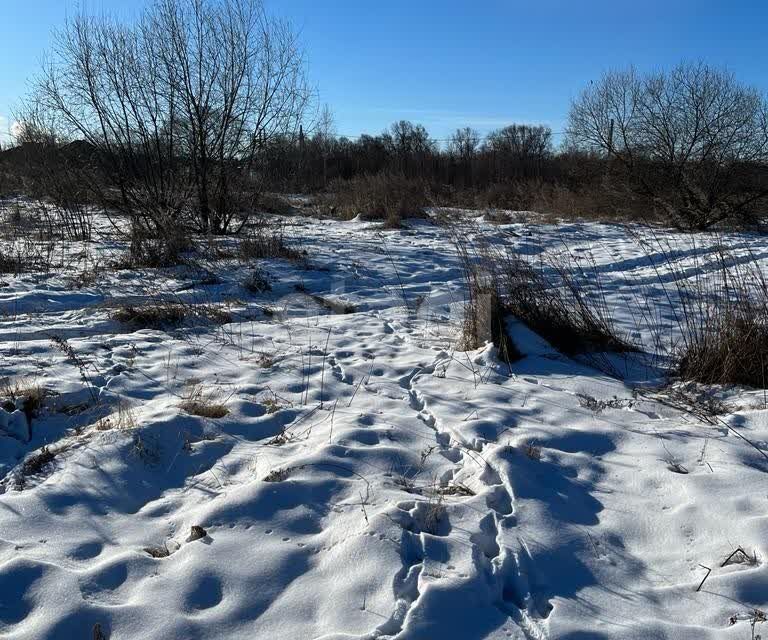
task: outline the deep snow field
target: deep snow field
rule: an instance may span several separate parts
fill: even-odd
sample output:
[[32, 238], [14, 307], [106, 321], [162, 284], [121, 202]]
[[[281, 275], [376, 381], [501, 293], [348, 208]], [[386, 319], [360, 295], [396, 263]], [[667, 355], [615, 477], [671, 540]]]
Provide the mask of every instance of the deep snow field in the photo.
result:
[[[403, 230], [383, 231], [374, 223], [295, 218], [288, 221], [288, 241], [307, 252], [308, 266], [282, 260], [261, 260], [273, 291], [253, 295], [240, 284], [253, 267], [232, 261], [210, 266], [218, 279], [184, 267], [159, 271], [101, 270], [83, 278], [116, 247], [107, 239], [69, 250], [65, 271], [4, 277], [0, 294], [0, 375], [16, 385], [39, 385], [48, 392], [29, 439], [20, 414], [0, 414], [0, 639], [375, 639], [749, 639], [762, 630], [754, 611], [768, 606], [768, 468], [760, 454], [728, 430], [723, 421], [763, 448], [768, 447], [768, 412], [763, 392], [731, 389], [710, 390], [729, 409], [712, 425], [657, 399], [658, 372], [638, 355], [615, 361], [623, 380], [564, 356], [514, 320], [509, 329], [524, 357], [509, 367], [498, 359], [493, 344], [467, 353], [458, 350], [465, 285], [459, 261], [444, 228], [414, 220]], [[705, 276], [717, 242], [750, 259], [767, 256], [764, 239], [745, 235], [699, 239], [694, 261], [688, 238], [665, 234], [677, 271], [654, 267], [621, 226], [592, 223], [543, 224], [523, 215], [518, 222], [498, 227], [475, 219], [465, 232], [504, 240], [528, 256], [547, 248], [591, 255], [621, 327], [646, 345], [654, 342], [648, 326], [629, 310], [638, 297], [661, 319], [672, 313], [659, 278]], [[228, 324], [136, 330], [113, 319], [110, 310], [122, 302], [152, 300], [171, 293], [188, 303], [218, 304], [232, 315]], [[193, 394], [224, 404], [229, 414], [218, 418], [195, 417], [179, 407]], [[52, 335], [67, 340], [70, 354], [51, 343]], [[53, 459], [38, 458], [44, 444]]]

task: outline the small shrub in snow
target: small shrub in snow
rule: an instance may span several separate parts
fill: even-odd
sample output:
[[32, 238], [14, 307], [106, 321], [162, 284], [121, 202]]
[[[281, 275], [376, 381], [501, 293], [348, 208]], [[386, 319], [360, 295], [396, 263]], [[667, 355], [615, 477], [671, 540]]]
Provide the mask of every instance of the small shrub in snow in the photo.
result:
[[133, 433], [132, 440], [131, 453], [137, 457], [147, 465], [154, 465], [158, 463], [160, 459], [160, 454], [157, 442], [154, 442], [137, 431]]
[[620, 409], [632, 405], [633, 401], [630, 399], [621, 399], [616, 396], [609, 400], [598, 399], [590, 395], [580, 393], [576, 395], [579, 399], [579, 405], [583, 408], [588, 409], [598, 415], [604, 410], [608, 408], [615, 409]]
[[184, 320], [186, 315], [186, 309], [182, 304], [168, 304], [126, 305], [119, 308], [112, 313], [112, 317], [117, 321], [135, 328], [149, 328], [158, 329], [176, 326], [180, 325]]
[[463, 483], [452, 483], [443, 487], [437, 487], [434, 491], [443, 496], [473, 496], [477, 493]]
[[133, 429], [137, 426], [137, 422], [134, 411], [126, 404], [120, 401], [116, 412], [101, 418], [95, 423], [94, 428], [99, 431], [105, 431], [113, 429], [124, 430], [129, 430]]
[[289, 404], [289, 403], [272, 391], [268, 390], [271, 395], [260, 401], [268, 414], [276, 413]]
[[257, 206], [260, 211], [276, 215], [288, 216], [293, 215], [297, 212], [297, 208], [293, 206], [289, 200], [280, 194], [270, 193], [263, 193], [258, 196]]
[[584, 286], [584, 282], [568, 263], [551, 262], [550, 264], [537, 267], [513, 254], [507, 252], [498, 263], [500, 267], [501, 292], [505, 305], [509, 312], [563, 353], [573, 355], [594, 352], [623, 352], [636, 351], [635, 347], [618, 334], [604, 300], [600, 295], [590, 296]]
[[442, 494], [439, 494], [425, 502], [418, 503], [416, 516], [421, 530], [432, 535], [443, 535], [447, 517], [447, 511], [444, 504], [444, 498]]
[[46, 446], [44, 446], [39, 452], [31, 455], [25, 460], [21, 468], [22, 476], [28, 476], [36, 475], [39, 473], [49, 464], [54, 460], [56, 453]]
[[422, 181], [410, 179], [394, 174], [381, 173], [373, 176], [365, 175], [346, 180], [336, 180], [329, 187], [329, 192], [324, 199], [323, 207], [326, 212], [343, 219], [351, 219], [359, 215], [363, 220], [383, 220], [387, 228], [399, 228], [404, 217], [424, 217], [426, 207], [430, 205], [426, 186]]
[[267, 292], [272, 290], [272, 287], [266, 275], [259, 270], [253, 270], [242, 283], [243, 288], [252, 293], [257, 294]]
[[541, 448], [533, 443], [527, 443], [524, 447], [524, 451], [527, 457], [532, 460], [539, 461], [542, 457], [542, 453]]
[[768, 387], [768, 314], [768, 310], [745, 305], [738, 309], [712, 309], [712, 314], [697, 327], [692, 327], [687, 336], [687, 343], [683, 345], [679, 353], [678, 373], [684, 380], [694, 380], [707, 384], [737, 384], [761, 388]]
[[282, 228], [274, 229], [269, 228], [264, 224], [260, 224], [243, 236], [237, 246], [237, 254], [240, 260], [244, 262], [261, 259], [280, 258], [296, 261], [302, 263], [306, 262], [306, 258], [303, 253], [287, 245]]

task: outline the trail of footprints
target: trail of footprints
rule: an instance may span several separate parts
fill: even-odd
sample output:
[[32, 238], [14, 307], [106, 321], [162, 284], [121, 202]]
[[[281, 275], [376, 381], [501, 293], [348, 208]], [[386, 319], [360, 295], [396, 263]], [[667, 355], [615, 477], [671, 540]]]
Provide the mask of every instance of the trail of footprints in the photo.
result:
[[[513, 497], [497, 471], [484, 460], [484, 465], [478, 479], [485, 488], [482, 494], [487, 510], [478, 520], [478, 529], [469, 535], [467, 552], [471, 557], [476, 576], [461, 573], [457, 577], [463, 581], [483, 576], [496, 590], [496, 606], [513, 620], [527, 637], [540, 639], [547, 635], [541, 620], [546, 620], [552, 609], [551, 604], [532, 587], [538, 582], [532, 560], [524, 543], [517, 536], [514, 550], [506, 541], [513, 536], [516, 519], [514, 514]], [[433, 536], [449, 536], [451, 532], [450, 505], [439, 514], [439, 521], [434, 522], [433, 505], [424, 499], [401, 502], [392, 517], [403, 529], [401, 544], [402, 567], [393, 580], [393, 590], [396, 601], [395, 608], [389, 620], [377, 628], [373, 637], [396, 635], [402, 630], [408, 613], [419, 604], [419, 578], [425, 570], [425, 564], [428, 559], [423, 536], [425, 532]], [[478, 456], [469, 456], [465, 446], [452, 441], [450, 434], [439, 429], [439, 423], [415, 385], [420, 376], [433, 374], [445, 353], [440, 353], [431, 366], [415, 369], [398, 381], [401, 387], [407, 391], [407, 399], [411, 408], [423, 423], [434, 430], [436, 442], [440, 452], [456, 468], [445, 473], [441, 479], [443, 485], [448, 486], [470, 460], [472, 466], [477, 466]]]
[[[516, 521], [513, 494], [495, 469], [487, 463], [475, 474], [483, 490], [476, 496], [453, 497], [443, 503], [444, 508], [436, 519], [430, 503], [422, 498], [400, 502], [388, 517], [401, 527], [400, 550], [402, 565], [391, 581], [395, 605], [389, 618], [373, 630], [367, 638], [378, 638], [396, 635], [402, 631], [409, 615], [419, 606], [420, 583], [431, 561], [426, 536], [449, 539], [466, 537], [462, 552], [470, 559], [449, 558], [445, 566], [452, 578], [460, 581], [483, 580], [495, 589], [495, 605], [531, 638], [543, 638], [545, 634], [541, 621], [549, 615], [552, 606], [533, 588], [538, 582], [533, 564], [525, 546], [514, 533]], [[119, 605], [127, 600], [142, 572], [135, 573], [128, 558], [118, 556], [99, 563], [104, 548], [99, 542], [84, 542], [73, 549], [70, 555], [77, 567], [78, 583], [83, 599], [98, 605]], [[433, 375], [447, 354], [439, 352], [432, 365], [416, 368], [396, 381], [405, 393], [405, 401], [418, 419], [434, 433], [436, 449], [453, 467], [442, 473], [439, 483], [449, 487], [457, 476], [467, 477], [468, 469], [477, 469], [482, 458], [483, 446], [477, 452], [453, 440], [449, 432], [444, 431], [417, 387], [419, 377]], [[215, 576], [202, 575], [198, 584], [188, 585], [183, 598], [187, 610], [200, 610], [216, 606], [223, 598], [221, 584]], [[479, 512], [476, 531], [467, 532], [452, 528], [451, 517], [453, 507], [463, 502], [473, 504], [472, 509]], [[380, 433], [364, 428], [375, 422], [369, 416], [361, 416], [359, 429], [345, 434], [359, 444], [373, 447], [380, 442]], [[335, 355], [327, 358], [334, 379], [349, 385], [353, 384]], [[13, 624], [21, 622], [30, 612], [19, 609], [0, 621]], [[10, 578], [18, 585], [24, 583], [11, 572]], [[150, 564], [157, 561], [147, 557], [139, 561]], [[408, 341], [402, 340], [397, 343], [406, 349]], [[152, 515], [168, 515], [164, 510]], [[9, 583], [0, 576], [0, 584]], [[92, 563], [97, 563], [93, 568], [85, 568]]]

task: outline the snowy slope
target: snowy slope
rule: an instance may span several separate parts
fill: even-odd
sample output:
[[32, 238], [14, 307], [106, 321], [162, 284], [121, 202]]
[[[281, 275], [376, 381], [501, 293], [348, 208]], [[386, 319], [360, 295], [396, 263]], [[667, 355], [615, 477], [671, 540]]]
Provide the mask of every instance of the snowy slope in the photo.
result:
[[[768, 606], [768, 476], [760, 455], [719, 424], [712, 425], [632, 391], [644, 368], [628, 363], [632, 381], [621, 381], [563, 356], [514, 320], [509, 326], [525, 357], [510, 368], [498, 361], [492, 344], [467, 354], [456, 349], [464, 299], [461, 268], [444, 230], [421, 221], [402, 231], [381, 233], [375, 225], [299, 219], [290, 234], [309, 254], [311, 269], [278, 260], [261, 264], [272, 278], [273, 291], [253, 296], [239, 285], [250, 269], [234, 264], [220, 270], [220, 284], [201, 284], [200, 275], [179, 269], [159, 273], [102, 272], [94, 283], [75, 290], [63, 275], [23, 275], [0, 290], [2, 375], [42, 385], [51, 392], [29, 440], [0, 435], [0, 638], [93, 638], [95, 625], [110, 639], [158, 638], [419, 639], [749, 638], [752, 610]], [[563, 245], [592, 254], [623, 329], [649, 344], [653, 338], [629, 311], [628, 278], [662, 314], [669, 312], [654, 267], [620, 226], [588, 224], [490, 226], [481, 221], [466, 232], [492, 237], [512, 231], [520, 251], [531, 253]], [[109, 306], [172, 291], [187, 302], [221, 303], [234, 321], [221, 327], [131, 330], [110, 318]], [[734, 407], [723, 419], [763, 447], [768, 443], [768, 417], [762, 393], [731, 389], [721, 393]], [[230, 412], [220, 419], [194, 416], [179, 408], [194, 386], [220, 399]], [[331, 313], [304, 291], [355, 306], [352, 313]], [[742, 235], [727, 239], [733, 249], [761, 253], [760, 239]], [[55, 457], [30, 474], [21, 469], [45, 444]], [[692, 259], [682, 238], [668, 236], [681, 266]], [[740, 561], [719, 566], [738, 547], [756, 555], [756, 562]], [[51, 345], [52, 334], [66, 337], [78, 361]], [[707, 270], [698, 252], [690, 275]]]

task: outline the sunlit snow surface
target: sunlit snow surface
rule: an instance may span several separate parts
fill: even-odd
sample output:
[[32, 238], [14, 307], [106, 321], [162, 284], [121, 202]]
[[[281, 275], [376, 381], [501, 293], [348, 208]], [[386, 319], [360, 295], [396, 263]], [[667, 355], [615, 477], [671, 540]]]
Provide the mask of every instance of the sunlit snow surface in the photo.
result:
[[[632, 391], [655, 382], [659, 372], [643, 359], [615, 360], [624, 382], [561, 355], [526, 329], [511, 321], [512, 334], [525, 357], [510, 368], [498, 361], [492, 345], [466, 354], [456, 350], [464, 299], [463, 274], [446, 230], [417, 220], [401, 231], [381, 231], [374, 223], [290, 219], [287, 238], [307, 252], [310, 268], [280, 260], [261, 261], [274, 290], [254, 296], [239, 284], [253, 267], [234, 262], [209, 265], [222, 282], [215, 284], [189, 267], [160, 271], [105, 271], [79, 289], [72, 280], [81, 270], [105, 261], [114, 244], [99, 240], [87, 248], [89, 264], [65, 258], [66, 272], [4, 276], [0, 296], [0, 375], [43, 385], [51, 394], [29, 440], [0, 436], [0, 638], [94, 638], [94, 624], [110, 639], [493, 639], [749, 638], [751, 611], [768, 605], [768, 516], [768, 473], [762, 457], [721, 425], [710, 425]], [[621, 225], [519, 223], [500, 227], [468, 219], [467, 235], [505, 240], [533, 259], [544, 249], [588, 256], [623, 331], [651, 347], [654, 337], [636, 310], [639, 297], [663, 321], [675, 313], [659, 282], [666, 277], [661, 253], [642, 252]], [[183, 301], [226, 306], [234, 321], [227, 325], [133, 331], [110, 318], [115, 304], [172, 295]], [[663, 233], [667, 257], [692, 278], [708, 273], [719, 243], [749, 260], [766, 256], [763, 238], [737, 234], [695, 239]], [[723, 419], [762, 447], [768, 446], [768, 417], [762, 392], [720, 389], [718, 397], [733, 406]], [[216, 420], [186, 414], [179, 405], [194, 386], [215, 394], [230, 411]], [[54, 460], [18, 484], [21, 466], [47, 444]], [[356, 308], [349, 314], [331, 313], [295, 286]], [[757, 555], [758, 563], [721, 564], [737, 546]], [[51, 343], [52, 334], [66, 339], [79, 359], [75, 362]], [[600, 412], [589, 409], [581, 395], [614, 402]], [[191, 526], [203, 526], [208, 536], [193, 541]], [[145, 548], [168, 550], [168, 557], [152, 557]], [[689, 473], [673, 472], [670, 459]]]

